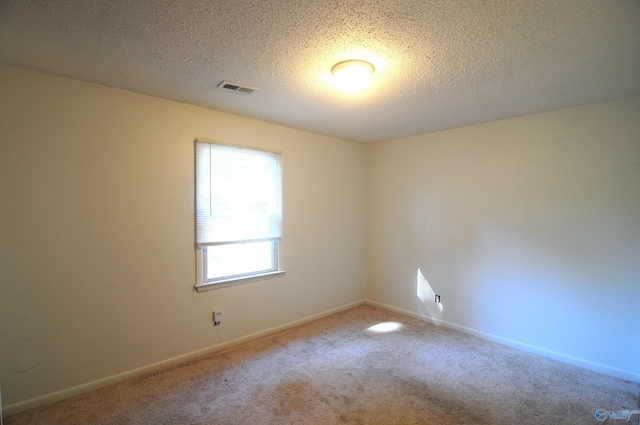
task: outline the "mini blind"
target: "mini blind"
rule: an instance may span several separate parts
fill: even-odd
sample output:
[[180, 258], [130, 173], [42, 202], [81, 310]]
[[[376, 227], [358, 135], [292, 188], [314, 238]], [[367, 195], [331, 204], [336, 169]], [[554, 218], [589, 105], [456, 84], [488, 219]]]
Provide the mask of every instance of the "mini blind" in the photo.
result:
[[196, 242], [198, 246], [209, 246], [241, 242], [264, 240], [277, 240], [281, 239], [282, 197], [280, 155], [276, 153], [195, 141], [196, 193]]

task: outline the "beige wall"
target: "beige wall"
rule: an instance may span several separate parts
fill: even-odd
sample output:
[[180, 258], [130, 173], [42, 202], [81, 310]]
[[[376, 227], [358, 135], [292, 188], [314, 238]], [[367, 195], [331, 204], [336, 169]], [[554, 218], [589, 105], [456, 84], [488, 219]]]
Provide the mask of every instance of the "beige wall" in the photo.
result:
[[[640, 95], [615, 101], [548, 112], [371, 145], [368, 151], [368, 254], [367, 297], [377, 302], [432, 319], [464, 331], [617, 376], [640, 381], [640, 334], [639, 321], [640, 295]], [[430, 289], [441, 296], [442, 312], [429, 295]]]
[[[455, 328], [617, 376], [640, 380], [638, 321], [640, 290], [640, 97], [544, 113], [371, 145], [360, 145], [227, 114], [86, 83], [0, 65], [0, 381], [3, 391], [5, 414], [108, 383], [155, 364], [181, 358], [358, 302], [366, 298], [412, 314], [430, 317]], [[195, 278], [193, 206], [193, 141], [196, 137], [283, 151], [285, 208], [283, 255], [287, 276], [198, 294], [193, 289]], [[214, 328], [210, 320], [214, 307], [224, 310], [224, 325]], [[425, 296], [432, 289], [442, 295], [442, 311]]]
[[[123, 373], [345, 306], [364, 299], [365, 253], [365, 146], [173, 102], [0, 65], [0, 374], [6, 414], [12, 405]], [[193, 172], [193, 141], [195, 137], [283, 151], [284, 221], [282, 255], [287, 274], [283, 277], [201, 293], [192, 290], [195, 282]], [[214, 329], [211, 318], [214, 307], [224, 310], [224, 323]]]

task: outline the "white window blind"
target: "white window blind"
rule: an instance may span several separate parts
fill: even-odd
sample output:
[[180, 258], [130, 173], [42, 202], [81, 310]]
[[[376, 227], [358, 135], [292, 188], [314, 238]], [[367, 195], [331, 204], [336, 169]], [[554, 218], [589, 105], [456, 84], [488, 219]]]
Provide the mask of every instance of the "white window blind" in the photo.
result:
[[200, 247], [252, 241], [281, 240], [282, 207], [282, 197], [280, 155], [276, 153], [229, 146], [196, 141], [196, 243]]

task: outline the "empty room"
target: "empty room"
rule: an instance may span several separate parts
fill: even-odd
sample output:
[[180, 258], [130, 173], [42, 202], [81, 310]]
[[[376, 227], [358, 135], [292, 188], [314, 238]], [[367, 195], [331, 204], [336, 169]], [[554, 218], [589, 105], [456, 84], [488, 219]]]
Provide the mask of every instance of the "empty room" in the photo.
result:
[[83, 1], [0, 1], [0, 411], [3, 424], [559, 424], [636, 423], [640, 420], [640, 6], [637, 0], [355, 1]]

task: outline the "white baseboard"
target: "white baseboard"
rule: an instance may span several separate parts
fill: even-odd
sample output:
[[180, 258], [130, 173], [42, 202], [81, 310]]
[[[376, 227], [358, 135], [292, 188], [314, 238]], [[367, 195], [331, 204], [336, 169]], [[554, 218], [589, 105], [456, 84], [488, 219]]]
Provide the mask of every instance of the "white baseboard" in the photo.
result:
[[[24, 401], [5, 406], [3, 414], [7, 417], [40, 407], [105, 387], [139, 376], [143, 375], [214, 353], [232, 347], [306, 323], [364, 304], [365, 300], [355, 302], [281, 325], [210, 347], [188, 353], [146, 366], [108, 377]], [[0, 419], [3, 412], [0, 408]]]
[[555, 360], [572, 365], [577, 366], [613, 377], [634, 382], [640, 382], [640, 374], [583, 359], [517, 341], [452, 323], [436, 319], [417, 313], [388, 305], [371, 300], [366, 300], [366, 303], [375, 306], [408, 316], [471, 335], [507, 346]]
[[2, 409], [0, 393], [0, 425], [2, 425], [2, 416], [7, 417], [105, 387], [139, 376], [160, 370], [229, 348], [306, 323], [358, 306], [365, 303], [421, 320], [429, 322], [504, 345], [591, 370], [600, 373], [634, 382], [640, 382], [640, 375], [635, 373], [548, 350], [466, 327], [443, 321], [389, 305], [370, 300], [361, 300], [259, 332], [159, 362], [119, 374], [21, 402], [6, 406]]

